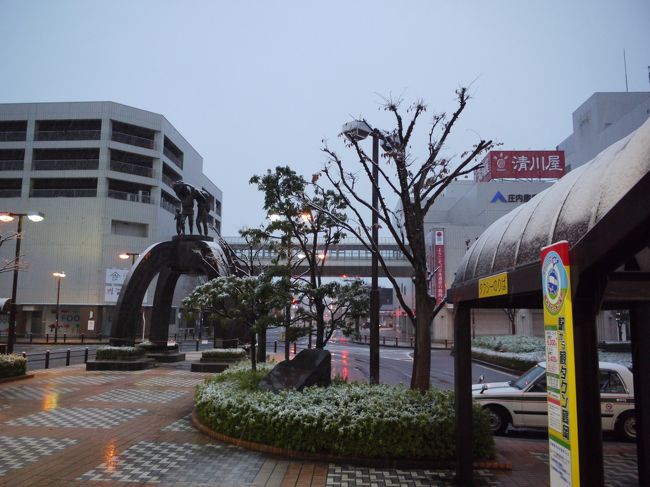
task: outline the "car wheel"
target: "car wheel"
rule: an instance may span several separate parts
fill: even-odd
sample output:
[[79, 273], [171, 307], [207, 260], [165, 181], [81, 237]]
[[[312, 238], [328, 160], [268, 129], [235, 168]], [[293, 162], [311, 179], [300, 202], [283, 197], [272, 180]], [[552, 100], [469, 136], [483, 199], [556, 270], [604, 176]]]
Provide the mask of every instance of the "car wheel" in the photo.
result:
[[629, 441], [635, 441], [637, 437], [636, 426], [636, 418], [633, 412], [627, 412], [622, 414], [617, 423], [617, 432], [619, 436]]
[[510, 422], [510, 417], [507, 411], [500, 407], [496, 406], [486, 406], [485, 410], [486, 409], [489, 415], [489, 423], [490, 429], [493, 434], [501, 435], [505, 433], [507, 429]]

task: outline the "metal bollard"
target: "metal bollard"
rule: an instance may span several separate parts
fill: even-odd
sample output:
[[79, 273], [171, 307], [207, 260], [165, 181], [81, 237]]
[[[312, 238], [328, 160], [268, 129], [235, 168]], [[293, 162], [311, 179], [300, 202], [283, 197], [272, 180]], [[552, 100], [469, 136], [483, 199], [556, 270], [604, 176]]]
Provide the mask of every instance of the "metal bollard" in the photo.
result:
[[65, 345], [66, 341], [67, 336], [65, 332], [63, 335], [63, 342]]
[[45, 353], [45, 367], [43, 368], [47, 369], [49, 368], [50, 356], [50, 352], [48, 349]]
[[198, 353], [199, 349], [199, 345], [200, 341], [198, 340], [196, 340], [196, 350]]
[[98, 339], [100, 343], [102, 340], [102, 335], [101, 332], [98, 336]]
[[384, 335], [383, 340], [383, 345], [387, 344], [386, 343], [386, 338]]
[[70, 365], [71, 351], [70, 349], [67, 349], [66, 356], [66, 366], [68, 366]]
[[410, 340], [410, 347], [413, 348], [414, 346], [414, 341], [412, 337]]
[[81, 344], [85, 344], [84, 343], [85, 336], [82, 332], [81, 337]]
[[395, 347], [398, 347], [399, 346], [398, 342], [398, 338], [396, 336], [395, 341]]
[[277, 353], [277, 341], [278, 340], [274, 341], [274, 353]]
[[293, 344], [293, 353], [296, 354], [297, 352], [297, 344], [295, 341]]
[[30, 332], [30, 334], [29, 343], [32, 344], [33, 342], [33, 333]]
[[84, 353], [84, 364], [87, 364], [88, 361], [89, 351], [88, 347], [86, 347]]
[[49, 334], [46, 334], [46, 343], [49, 343]]
[[445, 339], [445, 349], [448, 349], [448, 341], [449, 340]]

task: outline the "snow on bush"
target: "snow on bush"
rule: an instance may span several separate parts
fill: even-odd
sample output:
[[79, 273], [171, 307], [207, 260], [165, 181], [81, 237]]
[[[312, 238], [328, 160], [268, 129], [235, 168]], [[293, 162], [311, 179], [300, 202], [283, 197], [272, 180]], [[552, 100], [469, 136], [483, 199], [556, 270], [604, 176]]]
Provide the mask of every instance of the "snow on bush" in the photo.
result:
[[242, 348], [232, 348], [230, 349], [216, 349], [206, 350], [202, 352], [202, 359], [208, 359], [212, 360], [223, 359], [233, 360], [242, 358], [246, 357], [246, 350]]
[[140, 347], [128, 347], [104, 346], [96, 350], [96, 360], [110, 360], [136, 358], [144, 356], [145, 352], [145, 349]]
[[21, 355], [15, 354], [0, 354], [0, 378], [9, 377], [13, 377], [23, 375], [26, 373], [26, 359]]
[[[327, 388], [310, 387], [301, 392], [285, 391], [275, 394], [258, 390], [256, 385], [267, 371], [255, 371], [234, 368], [216, 376], [198, 387], [195, 396], [196, 410], [202, 422], [214, 430], [233, 437], [292, 450], [366, 457], [419, 458], [437, 460], [454, 459], [455, 446], [453, 392], [430, 390], [423, 394], [400, 386], [395, 386], [336, 383]], [[477, 406], [474, 411], [474, 454], [476, 458], [491, 458], [494, 454], [494, 444], [485, 413]]]

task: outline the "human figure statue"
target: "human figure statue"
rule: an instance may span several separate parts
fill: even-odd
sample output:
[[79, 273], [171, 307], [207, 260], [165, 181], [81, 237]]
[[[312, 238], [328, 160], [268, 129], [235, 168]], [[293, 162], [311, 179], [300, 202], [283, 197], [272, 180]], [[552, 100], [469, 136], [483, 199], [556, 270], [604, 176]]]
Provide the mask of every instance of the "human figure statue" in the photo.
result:
[[194, 194], [195, 188], [191, 185], [182, 181], [177, 181], [172, 186], [177, 196], [181, 202], [181, 227], [184, 233], [185, 222], [188, 221], [189, 231], [189, 235], [193, 234], [193, 220], [194, 198]]
[[183, 219], [180, 208], [176, 208], [175, 212], [175, 216], [174, 218], [176, 223], [176, 227], [177, 235], [185, 234], [184, 233], [184, 224]]
[[197, 209], [196, 224], [199, 234], [203, 234], [204, 236], [208, 236], [208, 220], [210, 199], [210, 195], [206, 192], [202, 190], [194, 190], [194, 198], [197, 203]]

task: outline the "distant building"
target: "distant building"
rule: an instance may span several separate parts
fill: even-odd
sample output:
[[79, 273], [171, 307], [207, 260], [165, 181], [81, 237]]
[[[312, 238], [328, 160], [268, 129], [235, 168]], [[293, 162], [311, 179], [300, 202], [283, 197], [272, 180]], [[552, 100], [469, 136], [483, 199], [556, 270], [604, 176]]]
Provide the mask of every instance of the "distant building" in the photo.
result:
[[572, 113], [573, 123], [573, 133], [558, 145], [557, 149], [564, 150], [568, 169], [577, 167], [593, 159], [596, 155], [615, 142], [628, 135], [641, 126], [650, 116], [650, 92], [597, 92], [592, 95], [579, 107]]
[[[29, 267], [19, 275], [17, 299], [18, 307], [17, 334], [50, 334], [55, 318], [56, 286], [53, 271], [64, 271], [66, 275], [61, 284], [61, 334], [109, 334], [111, 327], [112, 313], [122, 281], [132, 262], [118, 257], [121, 252], [141, 253], [150, 245], [175, 235], [174, 213], [178, 201], [170, 184], [181, 179], [207, 191], [212, 197], [209, 220], [217, 230], [221, 227], [222, 191], [203, 174], [203, 159], [191, 145], [162, 115], [111, 102], [76, 102], [72, 103], [38, 103], [0, 104], [0, 212], [42, 211], [46, 220], [36, 224], [25, 220], [22, 244], [23, 262]], [[11, 296], [12, 273], [2, 273], [0, 277], [0, 297]], [[11, 258], [15, 250], [11, 242], [0, 247], [0, 259]], [[0, 233], [5, 234], [16, 230], [16, 223], [0, 223]], [[6, 334], [7, 320], [5, 315], [0, 322], [0, 334]], [[150, 289], [146, 303], [152, 304], [154, 294]], [[176, 322], [178, 316], [170, 316], [170, 323]]]

